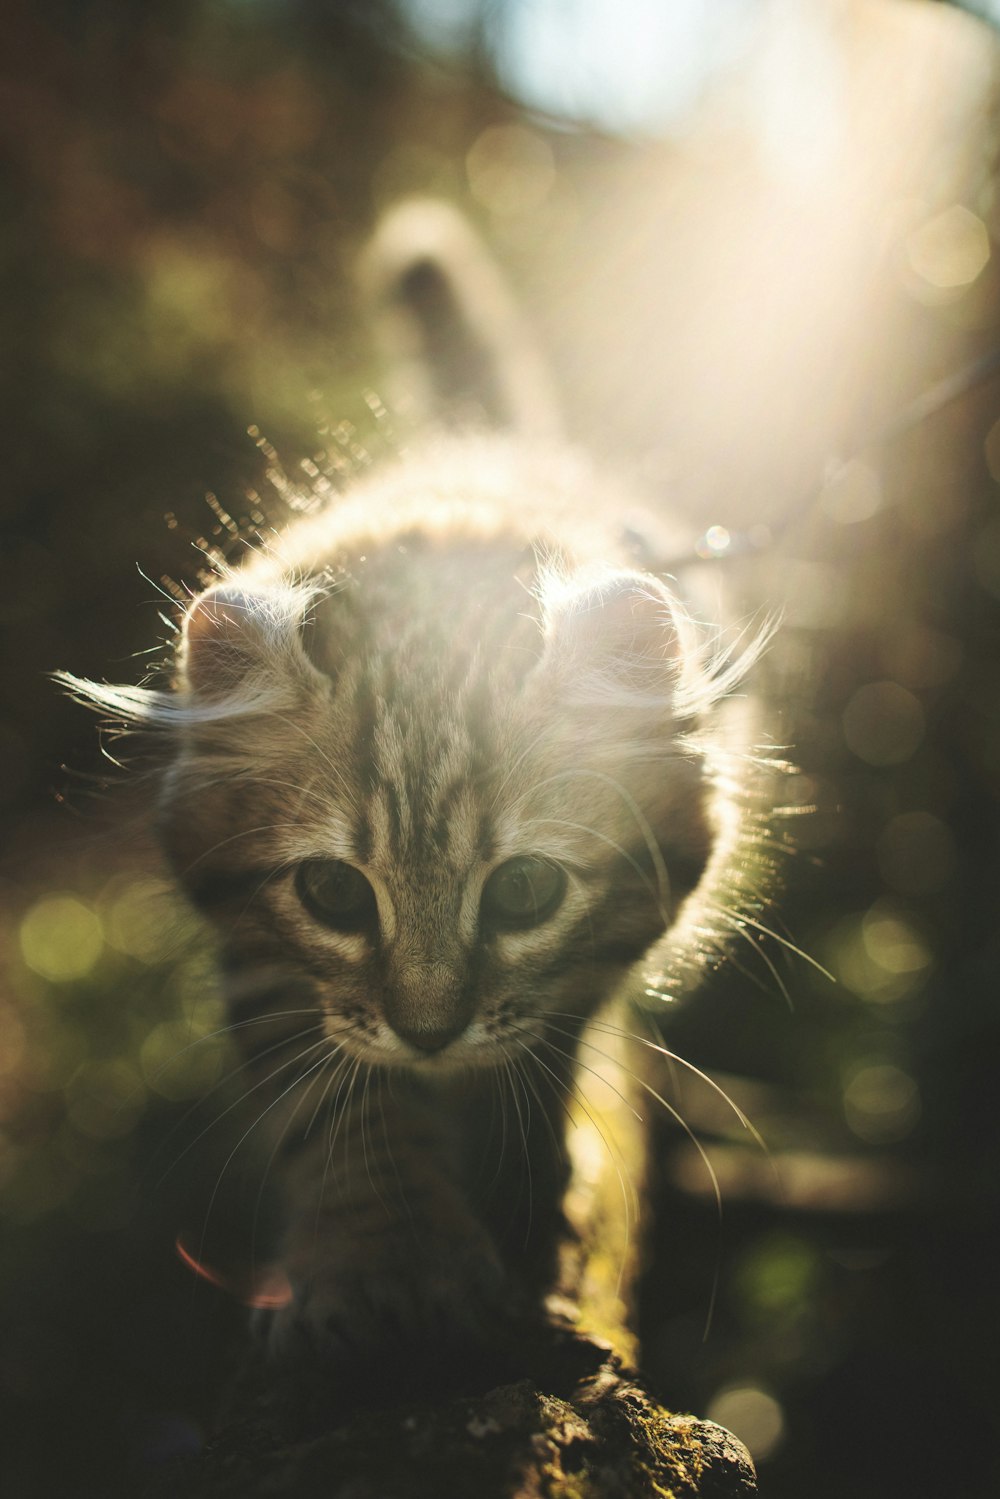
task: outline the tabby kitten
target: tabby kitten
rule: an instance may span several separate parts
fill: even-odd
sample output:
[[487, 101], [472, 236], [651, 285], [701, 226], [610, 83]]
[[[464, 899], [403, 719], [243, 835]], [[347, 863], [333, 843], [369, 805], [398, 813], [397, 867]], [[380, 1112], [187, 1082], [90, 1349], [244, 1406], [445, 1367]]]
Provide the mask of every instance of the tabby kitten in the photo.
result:
[[671, 929], [732, 831], [732, 800], [719, 778], [712, 718], [742, 669], [720, 663], [660, 578], [635, 569], [613, 530], [600, 522], [607, 492], [566, 453], [498, 439], [466, 437], [438, 443], [358, 482], [351, 496], [297, 522], [197, 596], [185, 612], [171, 687], [112, 687], [66, 679], [87, 702], [162, 734], [165, 764], [159, 807], [160, 838], [180, 882], [218, 931], [231, 1020], [263, 1127], [271, 1126], [288, 1209], [283, 1260], [295, 1297], [268, 1319], [277, 1350], [310, 1349], [332, 1368], [380, 1362], [426, 1339], [463, 1348], [496, 1339], [508, 1318], [536, 1312], [554, 1278], [568, 1168], [564, 1129], [578, 1039], [585, 1024]]

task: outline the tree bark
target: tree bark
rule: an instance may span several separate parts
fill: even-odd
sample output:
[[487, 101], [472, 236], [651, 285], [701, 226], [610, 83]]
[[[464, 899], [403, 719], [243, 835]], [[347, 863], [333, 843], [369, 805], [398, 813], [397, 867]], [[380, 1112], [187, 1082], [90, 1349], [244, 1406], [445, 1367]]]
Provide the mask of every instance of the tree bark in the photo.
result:
[[659, 1406], [607, 1345], [563, 1327], [554, 1327], [528, 1356], [529, 1375], [479, 1392], [409, 1399], [339, 1411], [333, 1399], [311, 1396], [299, 1404], [280, 1392], [260, 1365], [245, 1373], [217, 1437], [201, 1452], [162, 1471], [143, 1499], [264, 1499], [463, 1499], [702, 1499], [747, 1499], [758, 1491], [747, 1449], [722, 1428], [688, 1415], [672, 1415]]

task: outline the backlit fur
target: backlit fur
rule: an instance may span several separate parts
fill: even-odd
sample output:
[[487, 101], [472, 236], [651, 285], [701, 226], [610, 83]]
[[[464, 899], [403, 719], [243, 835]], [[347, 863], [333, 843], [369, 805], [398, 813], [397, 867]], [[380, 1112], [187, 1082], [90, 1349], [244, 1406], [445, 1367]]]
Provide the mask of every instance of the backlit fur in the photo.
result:
[[[64, 679], [86, 701], [163, 735], [160, 836], [180, 882], [217, 927], [234, 1023], [267, 1121], [274, 1124], [290, 1202], [286, 1258], [297, 1301], [271, 1321], [277, 1346], [307, 1346], [331, 1365], [444, 1329], [456, 1342], [483, 1341], [511, 1306], [536, 1307], [552, 1279], [567, 1169], [564, 1119], [576, 1036], [633, 969], [658, 957], [709, 866], [730, 858], [740, 833], [739, 790], [726, 778], [715, 714], [748, 663], [719, 656], [658, 578], [635, 570], [600, 517], [614, 510], [604, 486], [573, 458], [467, 437], [402, 458], [323, 513], [299, 522], [195, 597], [185, 615], [172, 684], [124, 689]], [[493, 870], [517, 856], [539, 856], [565, 872], [565, 896], [547, 919], [510, 931], [484, 920], [483, 889]], [[374, 892], [378, 920], [363, 931], [342, 931], [313, 917], [296, 889], [299, 866], [316, 859], [343, 861], [362, 873]], [[516, 1186], [526, 1156], [533, 1192]]]

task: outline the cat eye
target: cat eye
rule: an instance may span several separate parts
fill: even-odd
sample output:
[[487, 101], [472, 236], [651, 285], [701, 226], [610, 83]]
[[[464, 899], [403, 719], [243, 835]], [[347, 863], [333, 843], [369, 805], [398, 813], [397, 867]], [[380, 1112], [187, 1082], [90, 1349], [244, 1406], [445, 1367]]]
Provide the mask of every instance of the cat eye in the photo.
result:
[[299, 865], [295, 879], [296, 890], [304, 906], [317, 921], [336, 931], [355, 932], [372, 927], [377, 922], [377, 905], [374, 890], [363, 874], [355, 867], [343, 861], [334, 859], [310, 859]]
[[500, 865], [491, 873], [484, 886], [481, 901], [482, 914], [492, 923], [510, 928], [528, 928], [539, 924], [550, 916], [562, 901], [566, 888], [566, 875], [558, 865], [537, 856], [518, 856]]

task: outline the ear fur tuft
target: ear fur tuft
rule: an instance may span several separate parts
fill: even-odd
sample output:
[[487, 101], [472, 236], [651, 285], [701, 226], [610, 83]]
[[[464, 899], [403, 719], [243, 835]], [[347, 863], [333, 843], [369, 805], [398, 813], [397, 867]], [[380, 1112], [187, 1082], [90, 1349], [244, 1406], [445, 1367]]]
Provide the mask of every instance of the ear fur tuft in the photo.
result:
[[258, 686], [291, 675], [293, 680], [314, 681], [319, 676], [302, 647], [301, 633], [315, 590], [281, 586], [249, 588], [236, 579], [212, 587], [193, 601], [184, 620], [180, 655], [179, 686], [196, 697], [203, 695], [214, 698], [241, 694], [251, 685]]
[[204, 732], [263, 713], [292, 711], [301, 700], [301, 691], [325, 691], [328, 680], [310, 661], [302, 644], [302, 631], [314, 599], [323, 591], [318, 587], [284, 586], [248, 587], [236, 576], [212, 587], [192, 601], [182, 626], [175, 690], [146, 686], [122, 686], [88, 681], [60, 671], [54, 677], [76, 700], [93, 709], [114, 714], [123, 729], [140, 728], [184, 734]]
[[766, 648], [777, 622], [749, 623], [734, 639], [699, 625], [665, 584], [652, 574], [616, 569], [584, 579], [567, 579], [554, 568], [539, 589], [547, 642], [542, 661], [555, 676], [556, 689], [568, 705], [668, 710], [676, 721], [694, 721], [710, 713], [739, 687]]
[[669, 705], [678, 676], [680, 645], [674, 602], [665, 587], [651, 575], [620, 571], [580, 582], [549, 584], [543, 592], [547, 641], [546, 660], [558, 675], [562, 693], [571, 703], [634, 706]]

